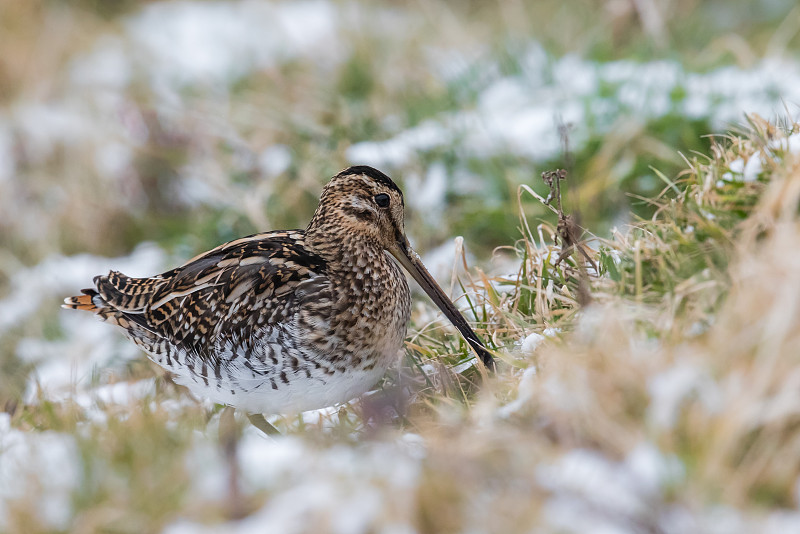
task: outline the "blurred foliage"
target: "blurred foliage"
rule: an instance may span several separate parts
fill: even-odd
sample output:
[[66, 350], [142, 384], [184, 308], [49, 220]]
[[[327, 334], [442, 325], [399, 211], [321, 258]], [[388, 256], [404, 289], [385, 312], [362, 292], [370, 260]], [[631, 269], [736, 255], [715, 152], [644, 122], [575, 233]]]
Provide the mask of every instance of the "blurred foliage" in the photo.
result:
[[[95, 219], [77, 214], [69, 204], [56, 210], [57, 228], [41, 234], [51, 248], [69, 253], [83, 250], [109, 255], [129, 250], [144, 238], [170, 244], [198, 231], [199, 218], [210, 218], [213, 224], [202, 224], [201, 243], [218, 243], [232, 234], [212, 221], [228, 221], [239, 216], [237, 202], [262, 189], [263, 181], [270, 182], [271, 193], [258, 192], [260, 215], [252, 207], [246, 216], [251, 223], [234, 225], [246, 232], [264, 229], [264, 221], [274, 228], [303, 226], [312, 212], [316, 195], [325, 179], [347, 164], [342, 151], [355, 142], [385, 138], [389, 119], [406, 128], [444, 112], [470, 108], [482, 89], [496, 77], [520, 74], [524, 49], [533, 34], [555, 58], [569, 52], [600, 61], [619, 59], [676, 59], [689, 69], [705, 70], [732, 61], [746, 67], [766, 53], [789, 55], [800, 48], [794, 25], [795, 5], [790, 1], [732, 2], [684, 0], [639, 4], [619, 0], [587, 4], [573, 0], [566, 2], [476, 2], [434, 3], [424, 8], [404, 37], [365, 31], [343, 35], [351, 49], [347, 58], [332, 70], [293, 60], [267, 70], [256, 70], [233, 83], [229, 117], [219, 116], [213, 105], [203, 112], [203, 99], [215, 98], [205, 87], [187, 88], [184, 97], [194, 117], [163, 125], [149, 81], [135, 79], [126, 97], [140, 110], [150, 134], [148, 145], [136, 155], [127, 184], [117, 189], [99, 185], [88, 164], [91, 154], [67, 152], [36, 169], [20, 168], [21, 175], [45, 173], [38, 188], [28, 187], [26, 203], [45, 204], [50, 177], [85, 181], [88, 189], [99, 194], [92, 209], [99, 210], [104, 233], [89, 230]], [[538, 162], [499, 156], [487, 162], [459, 152], [422, 154], [412, 168], [387, 169], [403, 184], [405, 175], [443, 157], [449, 167], [476, 168], [487, 195], [462, 190], [452, 179], [448, 186], [447, 225], [431, 225], [411, 216], [411, 235], [425, 235], [427, 244], [441, 243], [455, 230], [466, 237], [481, 258], [515, 232], [515, 187], [523, 182], [543, 192], [535, 177], [546, 168], [569, 167], [576, 183], [569, 198], [587, 225], [601, 234], [631, 209], [637, 217], [650, 218], [655, 208], [635, 198], [654, 196], [661, 186], [652, 168], [674, 177], [684, 165], [679, 155], [708, 150], [709, 123], [672, 115], [614, 129], [627, 132], [623, 139], [612, 134], [592, 139], [569, 158]], [[70, 58], [89, 49], [93, 36], [111, 30], [142, 7], [136, 2], [43, 1], [8, 2], [0, 15], [0, 47], [7, 51], [0, 60], [0, 93], [7, 105], [43, 90], [55, 97], [68, 76]], [[210, 160], [231, 162], [228, 144], [212, 126], [220, 120], [229, 120], [239, 136], [233, 152], [247, 151], [253, 159], [261, 149], [277, 142], [292, 148], [293, 166], [277, 177], [267, 177], [251, 166], [227, 169], [231, 198], [202, 209], [176, 198], [184, 165], [200, 151]], [[480, 60], [453, 80], [435, 79], [422, 65], [431, 49], [471, 49]], [[29, 263], [43, 256], [45, 246], [33, 247], [11, 237], [3, 245]], [[548, 216], [531, 202], [528, 216]], [[75, 186], [66, 198], [78, 198]], [[130, 183], [137, 193], [131, 198]]]

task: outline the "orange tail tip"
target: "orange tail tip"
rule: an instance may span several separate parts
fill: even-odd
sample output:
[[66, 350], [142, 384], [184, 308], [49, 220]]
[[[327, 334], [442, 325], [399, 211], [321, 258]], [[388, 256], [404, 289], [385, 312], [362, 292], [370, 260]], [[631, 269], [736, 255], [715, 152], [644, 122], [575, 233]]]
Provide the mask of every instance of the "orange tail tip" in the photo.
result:
[[91, 294], [85, 294], [80, 296], [75, 296], [64, 299], [64, 304], [62, 304], [62, 308], [69, 309], [74, 309], [90, 311], [95, 311], [99, 308], [93, 303]]

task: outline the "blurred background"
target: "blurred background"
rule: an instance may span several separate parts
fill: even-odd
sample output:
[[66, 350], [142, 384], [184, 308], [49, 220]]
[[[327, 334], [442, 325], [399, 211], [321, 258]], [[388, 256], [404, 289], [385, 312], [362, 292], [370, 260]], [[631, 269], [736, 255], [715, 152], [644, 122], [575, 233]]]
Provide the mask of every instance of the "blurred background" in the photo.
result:
[[[792, 0], [729, 1], [631, 0], [544, 2], [179, 2], [4, 1], [0, 18], [0, 219], [3, 254], [3, 287], [16, 267], [34, 265], [55, 253], [128, 254], [140, 241], [156, 242], [170, 254], [187, 255], [231, 238], [259, 230], [305, 226], [324, 181], [348, 164], [371, 164], [390, 174], [407, 190], [410, 233], [423, 251], [460, 234], [481, 257], [516, 234], [517, 184], [528, 183], [541, 191], [539, 173], [571, 162], [585, 224], [601, 233], [629, 212], [648, 217], [650, 208], [635, 197], [654, 195], [665, 186], [651, 167], [672, 178], [684, 165], [681, 155], [709, 148], [704, 136], [744, 123], [744, 112], [756, 112], [768, 118], [797, 112], [800, 90], [798, 61], [800, 10]], [[571, 161], [565, 161], [560, 129], [566, 131]], [[533, 216], [546, 212], [533, 203], [525, 209]]]
[[452, 265], [452, 237], [462, 235], [475, 264], [491, 272], [493, 251], [519, 239], [520, 211], [532, 222], [556, 218], [531, 197], [518, 198], [518, 186], [524, 183], [546, 196], [540, 173], [558, 167], [570, 169], [568, 204], [596, 236], [607, 237], [612, 229], [654, 214], [646, 198], [656, 195], [687, 166], [684, 158], [709, 151], [712, 136], [742, 127], [749, 112], [780, 122], [800, 115], [800, 7], [795, 0], [340, 1], [336, 0], [264, 1], [0, 0], [0, 407], [9, 411], [35, 397], [53, 399], [88, 385], [154, 374], [137, 350], [109, 327], [57, 307], [62, 298], [89, 284], [92, 276], [113, 268], [134, 276], [153, 274], [229, 239], [263, 230], [305, 227], [324, 184], [334, 173], [351, 164], [371, 164], [393, 177], [405, 191], [408, 234], [429, 263], [444, 249], [445, 267]]

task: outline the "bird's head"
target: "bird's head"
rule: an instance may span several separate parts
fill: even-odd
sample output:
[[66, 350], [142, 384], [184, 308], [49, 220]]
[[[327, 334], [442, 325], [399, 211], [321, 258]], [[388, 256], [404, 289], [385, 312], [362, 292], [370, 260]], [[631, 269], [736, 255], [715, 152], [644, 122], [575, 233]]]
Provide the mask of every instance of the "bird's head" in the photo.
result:
[[323, 190], [318, 206], [309, 228], [324, 228], [329, 232], [336, 230], [365, 244], [374, 244], [388, 250], [397, 242], [404, 240], [404, 203], [402, 191], [389, 177], [374, 168], [366, 166], [355, 166], [344, 170], [333, 177]]
[[493, 359], [455, 306], [428, 271], [410, 245], [404, 230], [404, 203], [402, 191], [387, 175], [371, 167], [365, 166], [354, 166], [342, 171], [332, 178], [323, 190], [318, 207], [307, 230], [307, 237], [315, 242], [311, 244], [316, 250], [334, 255], [338, 247], [347, 246], [352, 251], [362, 247], [373, 249], [377, 247], [389, 253], [413, 277], [476, 351], [486, 365], [493, 366]]

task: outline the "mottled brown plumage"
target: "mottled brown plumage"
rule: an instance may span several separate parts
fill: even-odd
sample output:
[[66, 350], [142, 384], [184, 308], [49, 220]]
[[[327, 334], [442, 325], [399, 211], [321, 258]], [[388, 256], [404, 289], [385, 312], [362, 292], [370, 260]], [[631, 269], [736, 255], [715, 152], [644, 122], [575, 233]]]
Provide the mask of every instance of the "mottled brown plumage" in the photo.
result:
[[177, 380], [197, 394], [250, 412], [271, 413], [312, 409], [346, 401], [365, 393], [397, 358], [403, 342], [410, 313], [410, 292], [402, 271], [387, 252], [393, 255], [414, 277], [455, 324], [488, 365], [492, 359], [465, 321], [420, 263], [403, 234], [403, 194], [390, 178], [370, 167], [352, 167], [336, 175], [323, 190], [318, 207], [307, 229], [261, 233], [228, 242], [170, 271], [149, 278], [131, 278], [114, 271], [94, 279], [95, 288], [83, 290], [84, 295], [65, 299], [65, 307], [93, 311], [106, 322], [120, 326], [154, 361], [174, 373]]

